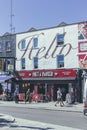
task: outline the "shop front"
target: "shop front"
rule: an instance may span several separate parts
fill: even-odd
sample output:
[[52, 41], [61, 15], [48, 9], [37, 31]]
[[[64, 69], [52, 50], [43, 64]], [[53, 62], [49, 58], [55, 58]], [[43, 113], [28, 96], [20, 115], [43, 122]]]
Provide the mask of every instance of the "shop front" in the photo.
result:
[[[78, 88], [77, 83], [78, 85], [76, 78], [77, 80], [77, 71], [73, 69], [60, 69], [62, 70], [58, 69], [60, 70], [39, 70], [25, 71], [21, 71], [17, 72], [18, 74], [17, 78], [16, 76], [17, 85], [19, 85], [19, 91], [20, 93], [24, 93], [24, 95], [29, 87], [31, 92], [32, 98], [32, 100], [41, 101], [56, 101], [57, 99], [57, 89], [60, 87], [62, 89], [63, 93], [63, 100], [65, 100], [67, 92], [68, 93], [73, 93], [73, 94], [76, 98], [75, 93], [75, 91], [78, 92]], [[75, 100], [78, 100], [78, 96], [77, 99]]]
[[0, 99], [5, 100], [9, 100], [7, 101], [13, 100], [14, 86], [14, 80], [15, 80], [13, 75], [9, 75], [3, 74], [5, 75], [0, 75]]

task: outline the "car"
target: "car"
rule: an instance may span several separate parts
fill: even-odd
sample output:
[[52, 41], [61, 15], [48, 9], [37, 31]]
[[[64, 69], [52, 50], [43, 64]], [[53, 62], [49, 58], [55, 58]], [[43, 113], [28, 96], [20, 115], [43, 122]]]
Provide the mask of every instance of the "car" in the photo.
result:
[[86, 79], [84, 88], [83, 99], [84, 108], [83, 111], [84, 115], [87, 115], [87, 79]]

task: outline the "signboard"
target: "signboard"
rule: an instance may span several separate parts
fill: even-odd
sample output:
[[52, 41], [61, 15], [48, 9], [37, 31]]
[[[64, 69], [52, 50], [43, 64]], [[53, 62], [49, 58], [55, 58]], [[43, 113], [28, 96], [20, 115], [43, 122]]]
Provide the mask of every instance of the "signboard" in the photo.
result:
[[25, 71], [19, 71], [18, 73], [20, 78], [26, 79], [33, 78], [33, 79], [38, 78], [76, 78], [76, 70], [70, 69], [69, 71], [68, 69], [64, 70], [63, 69], [61, 70], [39, 70]]
[[79, 67], [82, 69], [87, 69], [87, 23], [82, 23], [78, 25], [78, 42], [79, 40], [78, 45], [78, 53], [79, 53], [78, 57], [79, 63]]
[[79, 42], [79, 52], [87, 52], [87, 41], [83, 41], [85, 42]]

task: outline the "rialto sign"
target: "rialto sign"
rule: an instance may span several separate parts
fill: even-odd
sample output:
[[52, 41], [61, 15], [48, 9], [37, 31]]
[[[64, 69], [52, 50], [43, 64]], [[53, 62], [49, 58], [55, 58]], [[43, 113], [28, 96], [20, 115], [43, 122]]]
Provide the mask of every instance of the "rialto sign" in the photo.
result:
[[[32, 44], [32, 41], [35, 37], [36, 35], [38, 37], [44, 33], [42, 33], [40, 34], [31, 36], [23, 38], [23, 39], [19, 41], [18, 46], [18, 50], [22, 52], [21, 56], [16, 60], [20, 60], [22, 58], [28, 53], [28, 55], [27, 55], [29, 60], [32, 60], [34, 56], [35, 57], [38, 57], [38, 59], [42, 59], [43, 58], [47, 59], [52, 58], [56, 58], [56, 55], [60, 55], [58, 54], [62, 55], [62, 53], [65, 57], [66, 56], [70, 53], [71, 50], [76, 48], [77, 47], [73, 48], [72, 45], [69, 43], [64, 44], [60, 47], [61, 46], [57, 46], [56, 35], [51, 42], [52, 43], [46, 44], [50, 46], [43, 46], [35, 50]], [[27, 41], [27, 45], [24, 51], [21, 51], [21, 44], [22, 40], [26, 40]], [[35, 52], [33, 55], [34, 50]], [[55, 43], [55, 47], [54, 45]]]

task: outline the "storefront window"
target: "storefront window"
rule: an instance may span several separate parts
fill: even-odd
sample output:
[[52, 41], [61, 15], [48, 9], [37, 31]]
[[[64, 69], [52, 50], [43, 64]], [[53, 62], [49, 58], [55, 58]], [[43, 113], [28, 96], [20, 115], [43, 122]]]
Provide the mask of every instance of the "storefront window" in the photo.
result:
[[25, 87], [23, 83], [22, 86], [23, 87]]
[[45, 94], [45, 87], [42, 85], [41, 84], [38, 88], [38, 93], [41, 94]]

